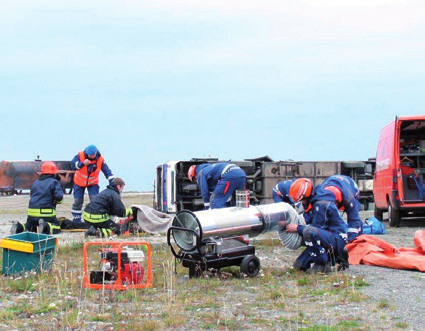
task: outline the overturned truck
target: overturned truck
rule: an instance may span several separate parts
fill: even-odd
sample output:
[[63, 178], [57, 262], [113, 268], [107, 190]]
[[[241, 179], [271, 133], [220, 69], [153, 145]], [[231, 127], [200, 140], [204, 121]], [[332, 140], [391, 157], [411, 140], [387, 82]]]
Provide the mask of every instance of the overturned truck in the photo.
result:
[[337, 174], [341, 174], [349, 176], [355, 180], [359, 187], [360, 193], [360, 201], [363, 205], [365, 210], [369, 210], [369, 205], [373, 200], [373, 174], [375, 167], [375, 159], [369, 159], [365, 161], [295, 161], [291, 160], [279, 161], [273, 161], [269, 156], [247, 159], [242, 161], [226, 160], [219, 160], [215, 158], [193, 158], [188, 161], [171, 161], [158, 165], [156, 169], [156, 179], [154, 185], [154, 208], [159, 211], [167, 213], [176, 213], [182, 210], [198, 211], [203, 209], [203, 202], [200, 191], [195, 183], [190, 182], [187, 176], [188, 169], [192, 165], [206, 163], [229, 162], [237, 165], [243, 169], [247, 176], [247, 188], [250, 192], [250, 204], [256, 205], [273, 203], [272, 190], [275, 185], [282, 180], [306, 177], [312, 180], [315, 186], [321, 183], [328, 177]]

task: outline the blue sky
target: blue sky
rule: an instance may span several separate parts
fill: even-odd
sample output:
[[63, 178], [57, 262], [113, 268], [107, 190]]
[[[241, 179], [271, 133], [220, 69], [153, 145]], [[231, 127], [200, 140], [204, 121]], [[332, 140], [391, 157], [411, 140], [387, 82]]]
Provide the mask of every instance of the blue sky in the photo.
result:
[[39, 155], [45, 160], [68, 160], [90, 143], [97, 145], [113, 172], [126, 180], [128, 190], [148, 191], [152, 189], [156, 165], [166, 161], [208, 156], [234, 160], [268, 155], [277, 160], [364, 160], [374, 156], [380, 129], [397, 115], [425, 114], [425, 2], [391, 0], [259, 1], [40, 1], [5, 0], [0, 2], [0, 119], [3, 142], [0, 146], [0, 160], [30, 160]]

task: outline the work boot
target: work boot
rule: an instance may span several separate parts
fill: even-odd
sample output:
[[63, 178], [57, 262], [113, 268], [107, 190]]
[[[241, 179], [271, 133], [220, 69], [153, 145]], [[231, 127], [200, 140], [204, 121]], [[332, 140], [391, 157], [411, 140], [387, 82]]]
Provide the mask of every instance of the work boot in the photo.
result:
[[24, 225], [19, 222], [14, 222], [10, 230], [10, 234], [18, 234], [24, 232], [25, 228]]
[[314, 264], [312, 268], [308, 270], [309, 273], [314, 274], [328, 274], [332, 272], [332, 267], [330, 263], [326, 263], [325, 265], [318, 264]]
[[348, 251], [346, 247], [344, 247], [343, 251], [341, 254], [341, 261], [337, 261], [339, 262], [338, 267], [338, 271], [348, 269], [349, 267], [349, 263], [348, 258], [349, 260], [349, 255]]
[[100, 230], [96, 228], [93, 226], [91, 226], [85, 233], [85, 238], [87, 238], [89, 236], [93, 236], [100, 237], [102, 236]]
[[48, 225], [47, 222], [46, 222], [42, 219], [39, 220], [38, 233], [41, 234], [50, 234], [50, 230]]

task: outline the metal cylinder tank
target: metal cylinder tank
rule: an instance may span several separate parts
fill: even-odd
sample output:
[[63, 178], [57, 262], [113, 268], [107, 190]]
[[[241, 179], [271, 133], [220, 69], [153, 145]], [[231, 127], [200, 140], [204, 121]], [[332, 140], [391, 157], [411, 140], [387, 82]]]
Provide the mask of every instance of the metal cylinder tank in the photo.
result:
[[262, 233], [269, 231], [278, 231], [282, 229], [286, 223], [290, 223], [298, 219], [298, 214], [289, 204], [281, 202], [267, 205], [253, 206], [246, 208], [235, 207], [194, 212], [185, 210], [180, 211], [173, 220], [172, 226], [180, 229], [173, 229], [173, 236], [177, 245], [184, 250], [189, 251], [196, 247], [196, 235], [200, 238], [202, 242], [206, 242], [210, 238], [227, 238], [242, 235], [247, 235], [254, 237]]
[[[21, 190], [30, 190], [32, 185], [39, 175], [43, 161], [39, 160], [33, 161], [2, 161], [0, 164], [0, 193], [13, 194]], [[73, 172], [71, 169], [69, 161], [52, 161], [57, 165], [61, 179], [61, 181], [65, 188], [69, 188], [72, 187], [72, 176]]]

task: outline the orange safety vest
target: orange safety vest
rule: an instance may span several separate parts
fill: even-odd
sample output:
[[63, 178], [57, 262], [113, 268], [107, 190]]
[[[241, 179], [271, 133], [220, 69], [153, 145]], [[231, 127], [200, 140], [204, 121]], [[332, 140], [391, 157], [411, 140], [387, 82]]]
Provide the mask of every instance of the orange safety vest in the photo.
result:
[[[81, 168], [76, 171], [74, 175], [74, 184], [75, 184], [81, 187], [86, 187], [99, 184], [99, 176], [104, 160], [103, 156], [101, 156], [96, 160], [91, 160], [91, 164], [96, 164], [97, 166], [96, 170], [89, 174], [88, 171], [88, 166], [85, 165]], [[78, 153], [79, 158], [79, 162], [83, 162], [86, 158], [84, 151]]]

